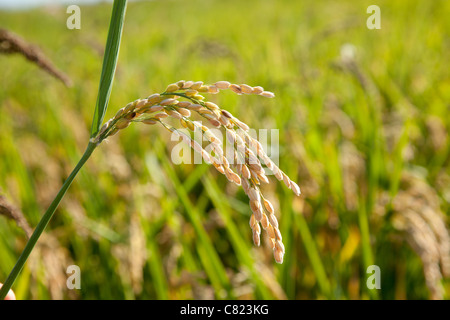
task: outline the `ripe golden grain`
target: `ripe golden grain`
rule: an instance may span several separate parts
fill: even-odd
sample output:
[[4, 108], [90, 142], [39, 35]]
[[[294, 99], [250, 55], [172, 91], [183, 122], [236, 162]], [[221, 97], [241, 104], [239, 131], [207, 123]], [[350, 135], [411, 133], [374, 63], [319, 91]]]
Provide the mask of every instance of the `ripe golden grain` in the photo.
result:
[[162, 106], [173, 105], [171, 104], [176, 104], [177, 100], [172, 98], [167, 98], [169, 99], [163, 99], [165, 100], [161, 101], [160, 105]]
[[186, 117], [190, 117], [191, 116], [191, 112], [187, 109], [183, 108], [177, 108], [177, 111], [182, 115]]
[[[276, 166], [264, 151], [260, 142], [249, 135], [249, 126], [215, 103], [207, 100], [199, 92], [216, 94], [221, 90], [229, 89], [236, 94], [253, 94], [271, 98], [275, 96], [271, 91], [265, 91], [261, 86], [252, 87], [246, 84], [237, 85], [226, 81], [219, 81], [212, 85], [204, 85], [202, 81], [193, 82], [181, 80], [168, 86], [163, 94], [152, 94], [146, 99], [140, 99], [128, 104], [117, 112], [115, 116], [104, 124], [96, 137], [91, 140], [98, 144], [105, 139], [115, 134], [120, 130], [126, 128], [133, 121], [151, 125], [159, 123], [168, 130], [176, 137], [181, 137], [183, 142], [187, 144], [196, 152], [201, 153], [203, 159], [206, 163], [211, 164], [230, 181], [241, 186], [249, 198], [249, 203], [252, 214], [249, 222], [252, 232], [252, 238], [255, 245], [260, 246], [261, 226], [267, 233], [271, 241], [274, 258], [277, 263], [282, 263], [285, 252], [278, 221], [274, 213], [274, 209], [271, 203], [263, 197], [259, 186], [261, 182], [270, 183], [262, 166], [262, 162], [272, 171], [277, 179], [281, 181], [297, 195], [300, 195], [300, 189], [296, 183], [290, 180], [288, 176]], [[227, 139], [232, 142], [235, 160], [239, 159], [240, 163], [234, 162], [230, 164], [224, 154], [222, 147], [222, 141], [206, 126], [200, 122], [191, 120], [193, 113], [208, 120], [212, 126], [225, 129]], [[206, 140], [210, 142], [211, 152], [207, 152], [200, 143], [163, 121], [168, 116], [179, 120], [181, 127], [190, 129], [192, 131], [201, 130]], [[186, 99], [181, 101], [176, 99]]]
[[177, 85], [179, 84], [170, 84], [166, 89], [165, 91], [168, 92], [172, 92], [177, 91], [181, 88]]
[[198, 81], [194, 83], [191, 87], [191, 89], [197, 90], [203, 86], [203, 82], [202, 81]]
[[243, 93], [248, 94], [252, 94], [253, 92], [253, 88], [250, 86], [245, 84], [241, 84], [240, 87], [240, 88], [242, 92]]
[[229, 87], [230, 90], [238, 94], [242, 94], [242, 90], [240, 86], [236, 84], [231, 84]]

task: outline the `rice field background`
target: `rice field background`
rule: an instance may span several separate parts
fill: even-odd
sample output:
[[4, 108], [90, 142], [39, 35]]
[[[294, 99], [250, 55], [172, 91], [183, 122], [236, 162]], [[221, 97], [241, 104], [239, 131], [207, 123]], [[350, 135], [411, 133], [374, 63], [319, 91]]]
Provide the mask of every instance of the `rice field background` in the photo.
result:
[[[248, 221], [251, 213], [245, 193], [208, 165], [174, 165], [169, 158], [174, 144], [162, 127], [133, 125], [101, 145], [78, 175], [13, 288], [18, 299], [447, 299], [450, 292], [450, 238], [449, 234], [450, 190], [450, 53], [449, 1], [250, 1], [170, 1], [129, 2], [117, 70], [106, 119], [129, 102], [164, 90], [168, 84], [184, 79], [213, 83], [219, 80], [263, 86], [277, 95], [273, 100], [224, 92], [213, 99], [254, 128], [279, 129], [280, 166], [303, 190], [298, 198], [281, 183], [269, 183], [263, 191], [275, 206], [286, 250], [283, 265], [276, 264], [264, 232], [261, 247], [254, 247]], [[73, 85], [69, 87], [20, 55], [0, 55], [0, 198], [24, 214], [20, 222], [0, 214], [0, 282], [5, 280], [26, 242], [26, 233], [33, 229], [86, 147], [95, 104], [111, 10], [111, 4], [81, 6], [81, 30], [66, 29], [66, 6], [17, 11], [0, 11], [0, 26], [39, 46], [48, 59], [71, 79]], [[376, 3], [381, 9], [381, 30], [368, 30], [366, 7]], [[81, 290], [69, 290], [66, 285], [68, 265], [81, 267]], [[381, 272], [381, 290], [367, 289], [368, 266], [378, 265]]]

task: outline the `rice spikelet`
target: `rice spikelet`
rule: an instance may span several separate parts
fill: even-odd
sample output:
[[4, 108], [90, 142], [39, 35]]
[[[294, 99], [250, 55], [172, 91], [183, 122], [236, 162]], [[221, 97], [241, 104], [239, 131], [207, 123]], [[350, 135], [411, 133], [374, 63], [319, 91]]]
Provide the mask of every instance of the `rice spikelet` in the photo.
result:
[[[132, 122], [140, 122], [151, 125], [160, 124], [202, 156], [204, 161], [214, 166], [218, 172], [226, 176], [229, 181], [241, 186], [249, 198], [249, 205], [252, 212], [249, 223], [252, 233], [252, 238], [256, 247], [260, 245], [261, 226], [271, 240], [274, 259], [278, 263], [282, 263], [285, 252], [278, 221], [271, 203], [263, 195], [259, 187], [261, 183], [271, 183], [264, 171], [263, 164], [272, 171], [277, 179], [281, 181], [299, 197], [301, 188], [270, 160], [259, 141], [251, 137], [249, 133], [249, 126], [216, 104], [204, 98], [203, 93], [210, 93], [215, 94], [223, 90], [229, 90], [239, 95], [257, 95], [269, 98], [276, 96], [272, 93], [259, 86], [252, 87], [246, 84], [233, 84], [227, 81], [218, 81], [212, 85], [206, 85], [202, 82], [187, 81], [181, 80], [168, 86], [165, 92], [150, 95], [148, 98], [134, 101], [119, 110], [114, 117], [106, 122], [97, 136], [90, 141], [97, 144], [121, 130], [129, 126]], [[233, 144], [234, 156], [233, 162], [225, 157], [222, 147], [222, 141], [213, 133], [211, 129], [199, 122], [192, 119], [194, 115], [204, 118], [213, 126], [225, 131], [227, 139]], [[184, 133], [167, 122], [171, 118], [175, 118], [182, 128], [186, 128], [190, 132], [200, 132], [209, 144], [208, 148], [205, 148], [188, 134]]]

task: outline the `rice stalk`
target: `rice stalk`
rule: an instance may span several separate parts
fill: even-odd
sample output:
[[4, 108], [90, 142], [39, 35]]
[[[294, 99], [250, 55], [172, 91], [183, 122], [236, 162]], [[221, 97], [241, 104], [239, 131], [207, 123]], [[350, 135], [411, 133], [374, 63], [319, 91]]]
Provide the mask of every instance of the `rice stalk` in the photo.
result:
[[[205, 98], [204, 93], [216, 94], [222, 90], [228, 89], [239, 95], [246, 94], [252, 94], [270, 98], [275, 96], [272, 92], [266, 91], [260, 86], [252, 87], [245, 84], [238, 85], [223, 81], [219, 81], [212, 85], [206, 85], [202, 82], [186, 81], [182, 80], [169, 85], [164, 92], [153, 94], [144, 99], [137, 99], [117, 111], [116, 115], [103, 125], [96, 136], [91, 139], [92, 144], [98, 145], [104, 140], [116, 134], [134, 122], [139, 122], [149, 125], [159, 124], [172, 133], [176, 138], [180, 139], [196, 152], [200, 154], [205, 162], [212, 165], [231, 182], [242, 187], [249, 199], [249, 203], [252, 213], [249, 223], [252, 233], [252, 238], [255, 245], [259, 246], [262, 229], [266, 231], [271, 240], [274, 258], [277, 263], [282, 263], [285, 250], [277, 219], [272, 204], [262, 193], [260, 187], [261, 183], [271, 183], [266, 175], [264, 167], [268, 168], [273, 174], [298, 196], [301, 192], [299, 186], [286, 175], [269, 157], [264, 150], [260, 142], [249, 134], [250, 129], [248, 125], [214, 103]], [[226, 157], [222, 146], [222, 142], [209, 127], [200, 122], [193, 119], [195, 113], [213, 127], [222, 129], [226, 134], [226, 138], [232, 143], [234, 152], [231, 161]], [[183, 127], [193, 133], [200, 132], [209, 143], [207, 148], [182, 131]], [[180, 123], [181, 128], [177, 128], [168, 123], [169, 118]]]

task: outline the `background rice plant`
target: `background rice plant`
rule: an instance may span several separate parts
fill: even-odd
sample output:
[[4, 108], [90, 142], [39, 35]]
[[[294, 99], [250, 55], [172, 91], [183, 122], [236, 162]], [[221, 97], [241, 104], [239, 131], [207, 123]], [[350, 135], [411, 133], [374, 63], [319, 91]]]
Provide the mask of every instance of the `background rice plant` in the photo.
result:
[[[245, 194], [208, 165], [173, 165], [170, 160], [171, 144], [168, 132], [159, 128], [134, 125], [103, 143], [76, 179], [14, 287], [18, 298], [110, 299], [259, 298], [290, 299], [423, 299], [448, 297], [449, 289], [446, 241], [450, 200], [449, 137], [450, 121], [447, 115], [450, 102], [449, 45], [448, 1], [419, 1], [397, 2], [380, 1], [382, 30], [367, 30], [366, 25], [368, 1], [355, 2], [239, 1], [189, 1], [129, 2], [115, 82], [106, 119], [128, 102], [165, 89], [166, 85], [181, 79], [211, 82], [222, 80], [263, 86], [277, 95], [270, 100], [224, 94], [213, 98], [253, 128], [280, 128], [280, 167], [303, 188], [300, 199], [278, 184], [269, 184], [264, 192], [276, 207], [287, 253], [283, 265], [275, 265], [269, 247], [254, 248], [248, 226], [250, 211]], [[82, 7], [82, 29], [67, 30], [65, 7], [15, 12], [0, 12], [0, 24], [41, 47], [45, 54], [73, 80], [73, 88], [68, 88], [19, 56], [0, 56], [0, 182], [1, 194], [22, 211], [29, 224], [34, 227], [87, 145], [98, 84], [111, 6], [105, 4]], [[26, 241], [25, 232], [12, 220], [0, 215], [0, 279], [6, 279]], [[366, 267], [372, 264], [381, 266], [383, 288], [375, 294], [366, 288]], [[68, 290], [65, 285], [67, 265], [80, 265], [82, 290]]]

